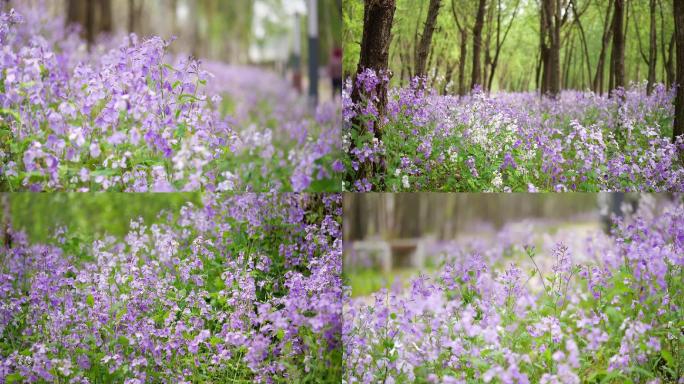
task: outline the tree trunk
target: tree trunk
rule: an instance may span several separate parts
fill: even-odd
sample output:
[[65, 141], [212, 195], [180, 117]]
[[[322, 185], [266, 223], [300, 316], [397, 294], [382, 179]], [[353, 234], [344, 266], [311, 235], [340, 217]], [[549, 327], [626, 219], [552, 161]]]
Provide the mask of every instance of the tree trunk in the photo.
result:
[[560, 65], [560, 29], [561, 25], [560, 4], [560, 0], [542, 0], [541, 13], [541, 22], [540, 31], [542, 32], [540, 36], [541, 40], [542, 78], [540, 90], [542, 95], [546, 95], [553, 98], [557, 97], [560, 91], [561, 70]]
[[612, 36], [612, 28], [609, 27], [609, 22], [611, 19], [611, 14], [612, 2], [609, 2], [604, 21], [601, 50], [599, 56], [597, 64], [596, 72], [593, 83], [593, 88], [594, 92], [603, 95], [604, 74], [605, 58], [609, 42]]
[[104, 32], [111, 33], [113, 28], [112, 15], [111, 0], [99, 0], [99, 8], [100, 12], [99, 25], [99, 32]]
[[673, 3], [673, 9], [676, 40], [676, 78], [677, 88], [675, 102], [675, 114], [673, 128], [673, 143], [678, 136], [684, 135], [684, 2], [676, 0]]
[[481, 58], [482, 32], [486, 8], [486, 0], [479, 0], [479, 4], [475, 23], [473, 29], [473, 58], [472, 65], [471, 84], [470, 86], [471, 90], [477, 85], [481, 85], [481, 66], [480, 68]]
[[650, 0], [650, 28], [649, 43], [650, 41], [649, 51], [647, 89], [647, 93], [649, 96], [652, 92], [656, 79], [656, 66], [657, 54], [656, 47], [657, 43], [656, 28], [656, 0]]
[[668, 87], [672, 86], [675, 81], [674, 57], [675, 34], [674, 31], [669, 42], [668, 51], [668, 55], [666, 63], [666, 80]]
[[[572, 4], [573, 11], [574, 17], [575, 15], [574, 21], [579, 28], [581, 41], [583, 48], [585, 58], [587, 73], [587, 81], [591, 83], [591, 65], [587, 42], [586, 41], [586, 37], [583, 26], [580, 19], [580, 15], [577, 9], [577, 4], [575, 0], [571, 0]], [[585, 83], [584, 80], [584, 76], [582, 73], [582, 87]], [[583, 71], [582, 66], [579, 70]], [[591, 86], [591, 84], [588, 85]]]
[[459, 61], [458, 89], [458, 94], [462, 96], [466, 94], [465, 87], [465, 66], [467, 58], [467, 47], [468, 31], [464, 28], [461, 32], [460, 52]]
[[625, 54], [624, 37], [623, 25], [624, 17], [624, 0], [614, 0], [614, 7], [615, 9], [613, 25], [613, 50], [611, 56], [613, 61], [614, 81], [614, 89], [624, 87], [625, 83], [625, 79], [624, 58]]
[[498, 0], [497, 7], [497, 22], [496, 43], [496, 47], [494, 56], [491, 64], [491, 68], [488, 79], [487, 84], [487, 90], [490, 91], [493, 83], [494, 75], [498, 65], [499, 57], [501, 49], [506, 40], [508, 34], [511, 28], [514, 19], [517, 13], [520, 1], [517, 2], [514, 10], [508, 25], [501, 38], [501, 30], [500, 26], [501, 22], [501, 0]]
[[134, 16], [135, 8], [135, 0], [128, 0], [128, 14], [127, 27], [127, 31], [129, 34], [134, 32], [133, 31], [135, 26], [135, 14]]
[[465, 66], [467, 58], [468, 27], [465, 24], [461, 25], [458, 18], [458, 13], [456, 10], [455, 0], [452, 0], [452, 14], [455, 22], [460, 33], [460, 54], [459, 58], [458, 93], [460, 96], [465, 95]]
[[487, 87], [489, 76], [489, 70], [492, 62], [492, 58], [490, 48], [493, 31], [492, 23], [493, 24], [494, 7], [490, 6], [487, 11], [486, 15], [486, 19], [484, 29], [486, 32], [483, 46], [484, 48], [484, 62], [482, 79], [482, 86], [484, 91], [489, 92], [489, 90]]
[[435, 27], [440, 6], [440, 0], [430, 0], [427, 17], [418, 47], [415, 63], [415, 67], [416, 71], [415, 75], [421, 77], [425, 77], [426, 73], [426, 64], [427, 58], [430, 48], [432, 37]]
[[[364, 21], [360, 55], [357, 70], [357, 74], [366, 69], [373, 69], [380, 77], [392, 75], [388, 70], [389, 49], [391, 40], [391, 31], [396, 4], [396, 0], [365, 0], [364, 7]], [[387, 82], [381, 81], [375, 89], [376, 97], [368, 101], [374, 103], [378, 114], [372, 131], [375, 138], [382, 139], [382, 124], [386, 114], [387, 98]], [[357, 180], [373, 176], [376, 170], [374, 165], [368, 163], [360, 164]], [[360, 103], [365, 90], [359, 88], [354, 80], [354, 87], [352, 91], [352, 100], [354, 104]], [[358, 117], [352, 120], [353, 129], [357, 129], [361, 135], [365, 133], [368, 128], [363, 120]], [[384, 168], [383, 161], [381, 158], [379, 167]], [[377, 185], [381, 190], [383, 185]]]

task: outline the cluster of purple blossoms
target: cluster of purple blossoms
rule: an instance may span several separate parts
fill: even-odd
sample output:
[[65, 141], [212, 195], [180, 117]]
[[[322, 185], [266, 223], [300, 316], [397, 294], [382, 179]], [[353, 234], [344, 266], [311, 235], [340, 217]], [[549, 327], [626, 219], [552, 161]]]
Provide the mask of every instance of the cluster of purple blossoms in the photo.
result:
[[305, 382], [313, 378], [333, 382], [340, 374], [342, 311], [341, 252], [341, 195], [280, 194], [206, 195], [201, 208], [187, 204], [179, 213], [163, 213], [167, 223], [148, 226], [139, 220], [133, 221], [124, 239], [106, 236], [88, 243], [59, 230], [52, 244], [31, 244], [22, 232], [12, 232], [12, 246], [3, 245], [0, 251], [0, 382], [65, 382], [76, 383], [103, 382], [227, 382], [231, 380], [262, 382]]
[[168, 42], [156, 36], [139, 41], [136, 36], [103, 38], [88, 51], [84, 42], [58, 18], [52, 21], [45, 20], [47, 12], [26, 6], [20, 13], [14, 10], [0, 16], [0, 169], [0, 189], [46, 191], [55, 190], [84, 191], [112, 190], [137, 192], [195, 190], [227, 191], [312, 190], [339, 191], [334, 163], [340, 152], [341, 110], [333, 103], [322, 103], [313, 115], [284, 80], [263, 70], [210, 63], [205, 66], [192, 59], [171, 58], [167, 53]]
[[[344, 357], [343, 383], [403, 383], [418, 382], [441, 383], [575, 383], [615, 379], [626, 382], [684, 383], [681, 323], [684, 306], [684, 205], [681, 201], [655, 203], [649, 196], [643, 196], [638, 211], [618, 221], [610, 235], [599, 232], [579, 237], [571, 230], [544, 235], [545, 223], [529, 227], [530, 238], [508, 228], [488, 241], [470, 240], [441, 244], [430, 250], [443, 266], [406, 284], [395, 284], [370, 296], [352, 297], [349, 291], [345, 300], [343, 333]], [[537, 251], [520, 243], [541, 244]]]
[[[372, 137], [359, 137], [352, 133], [366, 128], [347, 125], [344, 131], [346, 149], [352, 136], [356, 139], [354, 151], [347, 151], [345, 163], [348, 180], [356, 180], [360, 164], [369, 163], [386, 172], [363, 182], [388, 191], [591, 191], [684, 191], [684, 170], [678, 157], [684, 146], [681, 141], [671, 142], [674, 91], [658, 84], [650, 96], [646, 96], [645, 85], [639, 84], [608, 97], [589, 92], [563, 91], [557, 100], [539, 97], [536, 93], [494, 93], [490, 95], [478, 91], [466, 96], [439, 95], [415, 79], [407, 87], [389, 89], [387, 112], [383, 119], [382, 140], [372, 143]], [[377, 123], [378, 114], [372, 101], [373, 94], [356, 105], [351, 101], [352, 83], [349, 79], [346, 84], [343, 114], [345, 121], [365, 125]], [[365, 89], [367, 82], [373, 87], [379, 80], [368, 70], [356, 76], [356, 88]], [[346, 189], [355, 190], [358, 185], [346, 185]]]

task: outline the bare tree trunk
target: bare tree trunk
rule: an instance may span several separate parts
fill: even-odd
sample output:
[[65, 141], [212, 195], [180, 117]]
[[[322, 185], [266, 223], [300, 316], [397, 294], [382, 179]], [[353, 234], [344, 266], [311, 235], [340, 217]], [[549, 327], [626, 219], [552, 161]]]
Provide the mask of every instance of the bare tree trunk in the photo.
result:
[[426, 75], [426, 62], [431, 43], [432, 37], [435, 27], [441, 0], [430, 0], [427, 17], [417, 50], [417, 53], [415, 62], [416, 76], [423, 77]]
[[472, 63], [471, 86], [470, 85], [471, 90], [477, 85], [481, 85], [481, 66], [480, 68], [481, 58], [482, 32], [486, 8], [486, 0], [479, 0], [479, 4], [473, 31], [473, 59]]
[[652, 92], [656, 79], [655, 80], [656, 75], [657, 47], [656, 24], [656, 0], [650, 0], [650, 27], [649, 44], [650, 42], [649, 51], [647, 89], [647, 93], [649, 96]]
[[492, 34], [492, 28], [494, 11], [494, 7], [490, 6], [486, 14], [485, 29], [486, 31], [484, 45], [484, 62], [482, 80], [482, 85], [484, 90], [488, 92], [489, 91], [487, 87], [489, 76], [489, 70], [492, 62], [492, 58], [490, 49]]
[[467, 58], [468, 27], [464, 22], [463, 26], [459, 21], [458, 14], [456, 10], [455, 0], [452, 0], [452, 14], [455, 22], [460, 33], [460, 53], [458, 67], [459, 65], [458, 86], [458, 93], [460, 96], [465, 95], [465, 66]]
[[613, 50], [611, 56], [613, 62], [614, 80], [614, 89], [624, 87], [625, 83], [625, 79], [624, 58], [625, 54], [624, 37], [623, 25], [624, 17], [624, 0], [614, 0], [614, 7], [615, 9], [613, 25]]
[[563, 76], [563, 88], [567, 89], [571, 87], [569, 87], [569, 76], [572, 59], [574, 52], [575, 37], [573, 36], [570, 41], [570, 45], [567, 51], [566, 51], [564, 67]]
[[517, 2], [509, 23], [502, 37], [500, 37], [501, 11], [501, 0], [498, 0], [498, 4], [497, 8], [498, 12], [497, 21], [497, 36], [496, 47], [494, 56], [493, 60], [491, 64], [491, 68], [487, 85], [487, 90], [491, 91], [494, 76], [498, 63], [500, 52], [503, 45], [504, 44], [511, 27], [517, 13], [520, 1]]
[[128, 0], [128, 21], [127, 30], [129, 34], [134, 32], [136, 25], [136, 11], [135, 0]]
[[99, 0], [100, 19], [99, 20], [99, 32], [105, 32], [109, 33], [112, 32], [113, 24], [112, 19], [112, 15], [111, 0]]
[[442, 93], [443, 95], [447, 94], [449, 84], [452, 80], [453, 76], [453, 72], [455, 68], [456, 64], [455, 62], [452, 62], [447, 64], [447, 68], [446, 69], [444, 83], [442, 89]]
[[609, 28], [609, 22], [611, 19], [611, 14], [612, 2], [609, 2], [604, 21], [601, 50], [599, 56], [595, 75], [593, 83], [593, 88], [594, 92], [602, 95], [603, 93], [604, 74], [605, 58], [608, 44], [611, 39], [612, 35], [612, 28]]
[[560, 17], [560, 0], [542, 0], [541, 9], [541, 24], [540, 28], [542, 69], [541, 94], [556, 98], [560, 90], [560, 28], [561, 24]]
[[[357, 74], [366, 69], [372, 69], [380, 76], [391, 76], [388, 70], [389, 49], [391, 40], [391, 32], [396, 4], [395, 0], [365, 0], [364, 7], [364, 21], [359, 63], [357, 69]], [[386, 114], [387, 98], [387, 82], [381, 81], [375, 90], [377, 97], [368, 102], [374, 102], [378, 115], [372, 130], [374, 137], [382, 140], [382, 123]], [[371, 165], [367, 163], [360, 165], [358, 179], [370, 177], [377, 171], [384, 174], [384, 169], [373, 169]], [[365, 90], [359, 88], [354, 80], [355, 87], [352, 91], [352, 101], [356, 104], [360, 103]], [[365, 133], [367, 128], [366, 123], [359, 118], [351, 120], [353, 128], [359, 130], [360, 134]], [[379, 185], [380, 190], [385, 186]], [[383, 163], [379, 167], [384, 168]], [[381, 159], [381, 163], [385, 160]]]
[[673, 128], [673, 143], [678, 136], [684, 135], [684, 2], [676, 0], [673, 3], [673, 8], [676, 42], [676, 78], [677, 88], [675, 102], [675, 114]]
[[[586, 41], [586, 37], [584, 29], [580, 19], [581, 15], [582, 14], [578, 13], [577, 4], [575, 0], [571, 0], [573, 11], [574, 16], [574, 21], [579, 28], [581, 41], [583, 48], [585, 58], [587, 73], [587, 81], [591, 83], [591, 65], [587, 42]], [[584, 75], [582, 75], [582, 87], [585, 84], [584, 79]], [[581, 66], [580, 68], [581, 72], [583, 70]], [[591, 87], [591, 84], [588, 85]]]
[[668, 55], [666, 63], [666, 80], [668, 87], [672, 85], [675, 81], [674, 57], [675, 33], [673, 33], [670, 40], [668, 48]]
[[465, 87], [465, 66], [467, 58], [467, 47], [468, 31], [464, 28], [461, 32], [460, 52], [459, 61], [458, 89], [458, 94], [462, 96], [466, 94]]

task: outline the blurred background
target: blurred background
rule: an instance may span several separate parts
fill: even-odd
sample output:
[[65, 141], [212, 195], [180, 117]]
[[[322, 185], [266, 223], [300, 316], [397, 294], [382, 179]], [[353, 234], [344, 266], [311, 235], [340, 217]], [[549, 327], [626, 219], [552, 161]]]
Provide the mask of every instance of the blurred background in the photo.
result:
[[438, 193], [360, 194], [344, 194], [344, 221], [343, 225], [344, 251], [344, 275], [354, 297], [365, 296], [381, 288], [404, 283], [418, 274], [436, 273], [445, 262], [460, 262], [475, 255], [481, 256], [491, 268], [503, 267], [513, 262], [521, 264], [524, 270], [533, 266], [524, 251], [525, 245], [535, 246], [539, 266], [543, 270], [549, 270], [554, 261], [550, 254], [557, 243], [562, 242], [568, 246], [576, 262], [592, 257], [592, 251], [586, 247], [592, 238], [606, 236], [612, 225], [611, 217], [628, 215], [642, 205], [657, 205], [673, 198], [670, 194], [647, 195], [647, 204], [640, 194], [610, 193], [491, 194], [471, 193], [447, 194]]
[[201, 193], [51, 193], [47, 194], [35, 193], [2, 193], [0, 197], [0, 237], [4, 243], [7, 239], [6, 231], [10, 227], [17, 231], [24, 231], [30, 240], [35, 243], [45, 243], [54, 239], [56, 233], [63, 228], [85, 240], [91, 240], [105, 235], [124, 236], [128, 231], [131, 220], [142, 218], [146, 224], [169, 222], [167, 214], [178, 215], [181, 207], [188, 203], [198, 206], [202, 205]]
[[177, 39], [170, 47], [171, 52], [204, 60], [217, 61], [238, 66], [257, 66], [270, 69], [287, 78], [294, 88], [305, 94], [317, 93], [313, 96], [324, 100], [332, 98], [332, 78], [341, 78], [342, 56], [341, 46], [342, 0], [0, 0], [0, 4], [7, 10], [13, 7], [19, 9], [31, 7], [44, 9], [48, 17], [63, 18], [67, 24], [79, 26], [81, 35], [90, 45], [105, 37], [119, 36], [124, 37], [129, 33], [136, 33], [139, 37], [158, 35], [167, 40], [173, 36]]

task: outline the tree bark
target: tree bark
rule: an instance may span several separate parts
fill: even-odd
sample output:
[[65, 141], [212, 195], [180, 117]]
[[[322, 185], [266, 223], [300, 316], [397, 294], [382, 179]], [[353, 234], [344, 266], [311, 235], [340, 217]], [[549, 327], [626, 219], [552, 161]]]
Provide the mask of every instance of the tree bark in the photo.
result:
[[674, 59], [673, 61], [674, 55], [675, 38], [675, 34], [673, 31], [668, 47], [668, 54], [666, 64], [666, 81], [668, 86], [672, 86], [675, 81], [675, 76]]
[[433, 33], [435, 28], [441, 0], [430, 0], [427, 17], [417, 50], [417, 53], [415, 62], [416, 76], [425, 77], [426, 73], [426, 64], [427, 58], [430, 48]]
[[520, 1], [517, 2], [509, 23], [506, 28], [503, 34], [503, 37], [500, 36], [501, 12], [501, 0], [498, 0], [497, 13], [498, 11], [497, 20], [497, 26], [496, 47], [494, 56], [491, 65], [491, 67], [487, 84], [487, 90], [491, 91], [494, 75], [498, 65], [499, 57], [501, 49], [506, 40], [508, 34], [511, 28], [514, 19], [517, 13]]
[[99, 0], [99, 32], [112, 32], [113, 27], [112, 16], [111, 0]]
[[459, 96], [465, 95], [465, 66], [467, 58], [467, 46], [468, 32], [466, 28], [461, 31], [460, 53], [459, 60], [458, 91]]
[[605, 58], [608, 46], [609, 43], [612, 37], [612, 28], [609, 27], [609, 22], [611, 19], [612, 2], [609, 2], [604, 21], [601, 50], [599, 54], [596, 71], [593, 83], [593, 88], [594, 92], [603, 95], [604, 74]]
[[[582, 14], [578, 12], [576, 0], [571, 0], [573, 11], [574, 17], [575, 15], [574, 21], [579, 28], [581, 41], [583, 48], [585, 58], [587, 73], [587, 81], [591, 83], [591, 65], [587, 42], [586, 41], [586, 37], [583, 26], [580, 19], [581, 15]], [[582, 75], [582, 86], [584, 86], [584, 75]], [[581, 67], [580, 70], [584, 70]], [[588, 85], [591, 86], [591, 84]]]
[[614, 82], [614, 89], [624, 87], [625, 83], [625, 74], [624, 63], [625, 51], [623, 26], [624, 18], [624, 0], [614, 0], [614, 10], [615, 8], [613, 24], [613, 50], [611, 56], [613, 62]]
[[[372, 69], [380, 76], [391, 76], [388, 70], [389, 49], [391, 40], [391, 32], [396, 4], [396, 0], [365, 0], [364, 7], [364, 21], [360, 55], [357, 70], [357, 74], [367, 69]], [[377, 97], [367, 101], [374, 103], [378, 114], [372, 131], [375, 138], [382, 140], [382, 125], [386, 114], [387, 98], [387, 83], [381, 80], [375, 90]], [[383, 169], [378, 170], [371, 164], [365, 163], [360, 165], [357, 179], [371, 177], [377, 170], [382, 174]], [[359, 88], [354, 80], [354, 86], [351, 97], [354, 104], [361, 103], [365, 90]], [[352, 120], [352, 129], [357, 129], [361, 135], [365, 133], [368, 127], [360, 118], [356, 118]], [[380, 190], [385, 186], [379, 185]], [[385, 167], [381, 163], [379, 167]]]
[[657, 49], [656, 22], [656, 0], [650, 0], [650, 27], [649, 44], [650, 42], [649, 51], [647, 89], [647, 93], [649, 96], [652, 92], [656, 79], [655, 80], [656, 74]]
[[676, 44], [676, 82], [677, 86], [675, 102], [675, 114], [673, 128], [673, 143], [678, 136], [684, 135], [684, 2], [676, 0], [673, 3], [673, 8]]
[[557, 97], [560, 91], [561, 70], [560, 65], [560, 47], [561, 43], [560, 38], [561, 18], [560, 9], [561, 7], [560, 0], [542, 0], [541, 13], [541, 25], [540, 29], [541, 33], [541, 49], [542, 69], [541, 94], [549, 96], [553, 98]]
[[471, 90], [477, 85], [481, 85], [481, 68], [480, 66], [481, 60], [482, 32], [486, 8], [486, 0], [479, 0], [479, 4], [475, 22], [473, 29], [473, 58], [472, 65], [471, 84], [470, 86]]
[[459, 69], [458, 80], [458, 93], [460, 96], [465, 95], [465, 66], [467, 58], [468, 27], [464, 22], [463, 26], [459, 21], [458, 14], [456, 10], [455, 0], [452, 0], [452, 14], [455, 22], [460, 33], [460, 46], [459, 61], [458, 65]]

